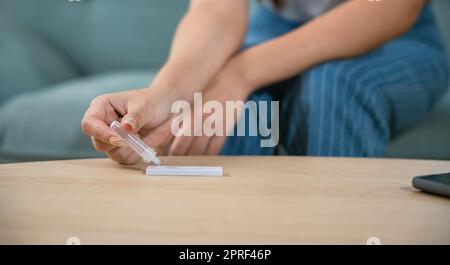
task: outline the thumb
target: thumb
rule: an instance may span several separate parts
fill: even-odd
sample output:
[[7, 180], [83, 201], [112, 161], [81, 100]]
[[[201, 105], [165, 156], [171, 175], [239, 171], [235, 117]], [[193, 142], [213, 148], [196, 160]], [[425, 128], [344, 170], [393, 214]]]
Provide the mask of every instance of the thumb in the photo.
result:
[[143, 127], [147, 124], [150, 119], [150, 117], [148, 117], [150, 112], [147, 108], [147, 104], [137, 103], [133, 103], [128, 105], [128, 111], [121, 121], [121, 125], [124, 129], [130, 133], [136, 133]]

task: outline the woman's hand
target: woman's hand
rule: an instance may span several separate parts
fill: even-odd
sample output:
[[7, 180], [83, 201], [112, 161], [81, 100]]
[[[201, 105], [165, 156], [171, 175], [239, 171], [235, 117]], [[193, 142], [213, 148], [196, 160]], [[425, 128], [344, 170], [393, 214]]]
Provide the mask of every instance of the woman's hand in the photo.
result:
[[172, 102], [170, 94], [154, 87], [144, 89], [134, 90], [118, 93], [102, 95], [94, 99], [91, 103], [81, 123], [82, 131], [87, 135], [91, 136], [95, 149], [100, 152], [104, 152], [113, 160], [123, 164], [133, 164], [139, 161], [139, 156], [121, 140], [121, 139], [109, 126], [113, 121], [117, 120], [121, 121], [121, 126], [130, 133], [138, 133], [144, 142], [155, 148], [167, 145], [171, 141], [172, 137], [170, 130], [170, 126], [164, 126], [164, 123], [169, 123], [170, 109]]
[[[241, 101], [245, 102], [253, 90], [252, 86], [246, 82], [244, 78], [240, 75], [238, 70], [231, 60], [225, 67], [213, 80], [203, 92], [203, 104], [211, 100], [217, 101], [222, 105], [223, 113], [225, 116], [226, 110], [226, 101]], [[225, 142], [227, 133], [226, 128], [234, 128], [235, 124], [224, 116], [223, 120], [223, 124], [214, 124], [215, 127], [220, 126], [223, 130], [222, 135], [206, 136], [202, 130], [202, 136], [176, 136], [169, 148], [169, 155], [218, 155]], [[193, 135], [193, 131], [187, 133], [188, 127], [193, 129], [195, 125], [191, 124], [191, 126], [182, 126], [180, 134], [191, 133], [188, 135]], [[236, 121], [239, 120], [242, 110], [238, 110]], [[211, 114], [203, 114], [203, 121]], [[190, 121], [194, 122], [194, 117], [192, 116]], [[228, 122], [232, 122], [234, 124], [225, 124]]]

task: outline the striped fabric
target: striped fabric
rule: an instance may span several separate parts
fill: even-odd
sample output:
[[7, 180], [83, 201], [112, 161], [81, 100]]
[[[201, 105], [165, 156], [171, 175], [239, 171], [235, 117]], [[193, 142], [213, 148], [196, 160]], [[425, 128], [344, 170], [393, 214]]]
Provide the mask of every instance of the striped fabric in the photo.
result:
[[[422, 12], [415, 26], [406, 34], [365, 55], [350, 59], [331, 61], [314, 67], [298, 76], [257, 92], [251, 96], [250, 100], [280, 100], [281, 109], [280, 120], [280, 142], [289, 155], [376, 157], [383, 156], [391, 138], [423, 119], [446, 89], [448, 80], [448, 63], [444, 44], [436, 25], [430, 6], [426, 6]], [[270, 10], [259, 6], [251, 19], [245, 47], [253, 46], [281, 35], [301, 25], [283, 19]], [[261, 148], [258, 136], [228, 137], [221, 155], [275, 155], [277, 148]]]

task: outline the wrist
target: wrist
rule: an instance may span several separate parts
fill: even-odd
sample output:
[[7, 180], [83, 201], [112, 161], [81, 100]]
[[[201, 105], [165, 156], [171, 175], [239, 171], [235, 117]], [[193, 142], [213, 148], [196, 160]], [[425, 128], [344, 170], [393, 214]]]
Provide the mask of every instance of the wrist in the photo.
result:
[[197, 83], [195, 79], [188, 75], [179, 74], [180, 71], [174, 71], [173, 68], [167, 71], [164, 66], [163, 68], [157, 75], [150, 86], [150, 88], [155, 90], [159, 93], [165, 94], [169, 99], [173, 102], [180, 100], [191, 101], [193, 100], [193, 96], [195, 92], [201, 92], [200, 88], [204, 88], [206, 85], [194, 85]]
[[168, 82], [164, 82], [161, 78], [156, 77], [152, 82], [146, 89], [151, 96], [155, 96], [159, 98], [164, 99], [164, 101], [167, 101], [174, 102], [180, 99], [181, 99], [181, 95], [179, 95], [180, 88], [179, 90], [175, 85]]
[[250, 65], [248, 64], [248, 60], [246, 60], [246, 55], [245, 50], [235, 56], [228, 65], [229, 70], [243, 85], [246, 91], [249, 95], [256, 91], [260, 86], [257, 79], [255, 77]]
[[230, 75], [234, 76], [235, 79], [239, 80], [239, 83], [243, 84], [241, 86], [249, 96], [251, 94], [257, 90], [259, 86], [258, 85], [252, 77], [250, 72], [245, 62], [243, 57], [240, 53], [229, 62], [226, 68]]

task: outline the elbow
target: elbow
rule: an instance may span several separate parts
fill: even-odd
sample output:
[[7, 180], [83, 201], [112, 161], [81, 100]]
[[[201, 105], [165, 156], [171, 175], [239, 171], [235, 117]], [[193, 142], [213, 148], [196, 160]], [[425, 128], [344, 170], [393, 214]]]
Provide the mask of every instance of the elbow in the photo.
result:
[[207, 21], [205, 23], [211, 27], [216, 26], [224, 31], [228, 29], [243, 36], [246, 30], [248, 17], [248, 7], [246, 1], [221, 1], [199, 0], [191, 1], [191, 4], [184, 17], [184, 18], [188, 17], [197, 20]]
[[415, 24], [426, 2], [425, 0], [418, 0], [416, 1], [410, 1], [410, 5], [406, 5], [404, 9], [400, 12], [394, 12], [395, 27], [392, 27], [392, 37], [396, 37], [404, 34], [411, 30], [411, 29]]
[[412, 29], [416, 22], [418, 17], [419, 13], [413, 14], [409, 13], [401, 18], [398, 23], [396, 27], [394, 27], [392, 35], [395, 37], [402, 35], [408, 32]]
[[388, 42], [409, 32], [415, 25], [423, 7], [423, 5], [415, 4], [417, 5], [411, 5], [399, 12], [392, 12], [390, 16], [388, 16], [384, 22], [382, 27], [380, 27], [381, 31], [374, 34], [374, 39], [369, 40], [368, 44], [366, 48], [363, 52], [366, 52], [378, 47], [383, 44]]
[[214, 19], [219, 20], [230, 22], [236, 21], [240, 23], [245, 23], [248, 15], [248, 5], [247, 1], [221, 1], [199, 0], [191, 0], [191, 3], [187, 12], [187, 14], [194, 13], [197, 15], [200, 14], [207, 14]]

